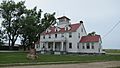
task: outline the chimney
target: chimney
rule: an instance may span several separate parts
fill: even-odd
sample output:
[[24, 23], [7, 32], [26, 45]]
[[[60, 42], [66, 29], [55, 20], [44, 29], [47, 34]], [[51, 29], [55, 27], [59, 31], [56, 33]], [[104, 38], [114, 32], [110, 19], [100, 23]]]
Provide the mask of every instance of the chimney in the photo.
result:
[[83, 22], [84, 21], [80, 21], [81, 25]]

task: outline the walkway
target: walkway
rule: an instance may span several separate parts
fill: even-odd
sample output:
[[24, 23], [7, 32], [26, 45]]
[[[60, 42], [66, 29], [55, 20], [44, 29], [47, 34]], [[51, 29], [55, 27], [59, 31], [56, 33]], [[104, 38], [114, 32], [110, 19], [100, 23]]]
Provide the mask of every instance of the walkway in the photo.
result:
[[115, 67], [119, 66], [120, 68], [120, 61], [110, 61], [106, 62], [98, 62], [88, 63], [84, 63], [70, 64], [63, 64], [49, 65], [40, 65], [26, 66], [21, 66], [7, 67], [1, 67], [4, 68], [104, 68]]

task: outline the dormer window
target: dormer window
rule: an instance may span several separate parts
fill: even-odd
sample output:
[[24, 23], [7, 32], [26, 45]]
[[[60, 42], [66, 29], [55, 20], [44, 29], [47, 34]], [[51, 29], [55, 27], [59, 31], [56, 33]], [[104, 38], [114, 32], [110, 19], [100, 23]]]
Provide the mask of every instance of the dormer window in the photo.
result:
[[66, 26], [65, 27], [65, 31], [70, 30], [72, 28], [70, 27], [72, 26], [68, 25]]
[[48, 27], [48, 29], [46, 29], [46, 33], [49, 33], [51, 31]]
[[68, 26], [68, 30], [72, 29], [70, 28], [72, 27]]
[[57, 32], [61, 30], [59, 29], [61, 28], [57, 27], [55, 28], [55, 32]]
[[55, 32], [57, 32], [58, 31], [56, 27]]
[[65, 31], [69, 30], [68, 29], [68, 27], [65, 27]]

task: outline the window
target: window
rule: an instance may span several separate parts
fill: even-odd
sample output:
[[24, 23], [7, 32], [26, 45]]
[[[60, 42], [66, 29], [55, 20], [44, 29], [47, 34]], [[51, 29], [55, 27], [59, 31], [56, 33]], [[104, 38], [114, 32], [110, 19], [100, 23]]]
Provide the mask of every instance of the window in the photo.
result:
[[81, 28], [81, 32], [83, 32], [83, 28]]
[[90, 44], [88, 42], [86, 45], [87, 50], [88, 49], [90, 49]]
[[36, 48], [39, 48], [39, 45], [37, 43]]
[[72, 37], [72, 33], [70, 31], [69, 36], [70, 39]]
[[82, 49], [85, 49], [85, 46], [83, 44]]
[[84, 43], [82, 43], [82, 49], [85, 49]]
[[51, 38], [51, 35], [49, 35], [49, 38]]
[[57, 45], [55, 45], [55, 49], [57, 49]]
[[45, 39], [45, 35], [44, 34], [43, 39]]
[[57, 34], [55, 34], [55, 38], [57, 38]]
[[64, 34], [62, 32], [61, 37], [64, 37]]
[[94, 49], [94, 46], [92, 44], [92, 49]]
[[50, 45], [48, 45], [48, 48], [50, 48]]
[[80, 33], [78, 33], [78, 38], [80, 38]]
[[79, 43], [77, 43], [77, 47], [79, 50]]
[[69, 48], [72, 48], [72, 43], [69, 43]]
[[90, 49], [90, 46], [87, 45], [87, 49]]
[[66, 32], [68, 29], [67, 25], [65, 28]]
[[42, 48], [45, 48], [44, 44]]
[[58, 20], [61, 22], [62, 22], [65, 20], [63, 19]]
[[94, 49], [94, 43], [90, 43], [92, 44], [92, 49]]

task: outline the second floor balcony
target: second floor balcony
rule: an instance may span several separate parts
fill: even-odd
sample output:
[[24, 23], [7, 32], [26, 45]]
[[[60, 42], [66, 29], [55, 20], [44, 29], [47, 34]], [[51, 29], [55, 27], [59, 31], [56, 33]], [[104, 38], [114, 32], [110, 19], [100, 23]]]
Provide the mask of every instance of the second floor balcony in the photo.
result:
[[50, 38], [40, 39], [41, 42], [55, 42], [53, 41], [57, 42], [66, 41], [66, 38], [64, 37], [60, 37], [62, 38]]

